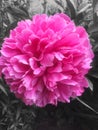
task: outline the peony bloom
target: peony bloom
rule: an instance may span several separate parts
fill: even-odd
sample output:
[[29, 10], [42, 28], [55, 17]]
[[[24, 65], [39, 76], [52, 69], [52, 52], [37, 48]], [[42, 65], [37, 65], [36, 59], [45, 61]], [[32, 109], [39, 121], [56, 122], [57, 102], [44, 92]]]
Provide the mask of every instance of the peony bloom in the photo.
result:
[[56, 14], [52, 16], [48, 16], [44, 14], [40, 15], [35, 15], [31, 20], [27, 20], [19, 22], [16, 28], [11, 31], [9, 37], [5, 39], [1, 49], [0, 66], [1, 74], [3, 74], [5, 78], [6, 82], [9, 86], [11, 91], [27, 105], [31, 105], [34, 104], [38, 106], [42, 107], [48, 104], [52, 104], [57, 105], [57, 101], [65, 103], [70, 101], [71, 98], [75, 98], [77, 96], [81, 96], [84, 91], [88, 86], [88, 82], [85, 77], [91, 67], [90, 64], [94, 55], [93, 54], [88, 36], [84, 28], [79, 26], [77, 28], [72, 20], [65, 14], [61, 13], [62, 14]]

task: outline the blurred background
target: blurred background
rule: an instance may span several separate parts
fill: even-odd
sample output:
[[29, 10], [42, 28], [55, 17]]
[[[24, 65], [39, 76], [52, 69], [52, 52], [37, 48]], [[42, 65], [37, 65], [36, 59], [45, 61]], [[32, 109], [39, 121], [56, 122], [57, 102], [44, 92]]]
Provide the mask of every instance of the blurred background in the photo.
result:
[[33, 15], [39, 13], [41, 14], [44, 13], [48, 15], [52, 15], [56, 13], [61, 13], [61, 12], [65, 13], [70, 16], [72, 20], [77, 24], [75, 25], [80, 25], [84, 26], [88, 33], [95, 55], [92, 65], [92, 69], [90, 71], [87, 76], [89, 83], [89, 87], [85, 92], [80, 98], [79, 100], [72, 100], [70, 104], [67, 104], [59, 103], [57, 107], [51, 105], [47, 105], [47, 106], [43, 108], [39, 108], [35, 106], [27, 106], [23, 104], [20, 100], [16, 99], [14, 95], [9, 91], [9, 87], [6, 84], [3, 78], [3, 76], [0, 80], [0, 130], [55, 130], [98, 130], [98, 0], [35, 0], [0, 0], [0, 46], [2, 46], [3, 40], [5, 37], [9, 35], [10, 30], [17, 26], [17, 22], [21, 20], [28, 19], [32, 18]]

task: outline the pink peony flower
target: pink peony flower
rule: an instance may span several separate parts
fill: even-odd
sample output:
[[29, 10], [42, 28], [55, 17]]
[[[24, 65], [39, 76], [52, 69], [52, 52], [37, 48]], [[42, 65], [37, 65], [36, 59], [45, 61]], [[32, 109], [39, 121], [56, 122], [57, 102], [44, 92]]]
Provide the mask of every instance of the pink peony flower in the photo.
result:
[[5, 80], [10, 87], [10, 90], [27, 105], [31, 105], [34, 104], [38, 106], [42, 107], [48, 104], [52, 104], [57, 105], [57, 101], [65, 103], [70, 101], [71, 98], [75, 98], [77, 96], [81, 96], [84, 91], [88, 86], [88, 82], [85, 77], [91, 67], [90, 64], [94, 55], [93, 54], [88, 36], [84, 28], [80, 26], [76, 27], [73, 21], [71, 21], [69, 17], [62, 13], [60, 14], [56, 14], [52, 16], [48, 17], [48, 16], [44, 14], [40, 15], [35, 15], [31, 20], [27, 20], [19, 22], [16, 28], [11, 31], [9, 37], [5, 39], [1, 49], [0, 66], [1, 73], [5, 76]]

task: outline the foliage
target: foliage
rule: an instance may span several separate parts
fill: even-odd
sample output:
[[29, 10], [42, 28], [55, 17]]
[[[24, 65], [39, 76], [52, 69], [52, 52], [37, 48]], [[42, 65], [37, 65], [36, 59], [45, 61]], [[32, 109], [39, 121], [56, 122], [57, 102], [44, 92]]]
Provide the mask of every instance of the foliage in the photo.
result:
[[[10, 29], [14, 28], [19, 20], [25, 19], [29, 18], [36, 13], [47, 13], [48, 15], [53, 14], [57, 12], [62, 12], [66, 13], [75, 21], [77, 25], [81, 25], [85, 27], [89, 34], [90, 40], [91, 38], [91, 43], [93, 46], [93, 50], [95, 54], [95, 57], [92, 64], [93, 67], [87, 76], [89, 81], [90, 89], [86, 90], [85, 94], [82, 96], [80, 102], [76, 100], [74, 100], [69, 104], [59, 104], [58, 107], [51, 106], [49, 105], [42, 109], [38, 108], [34, 106], [30, 107], [26, 106], [17, 99], [15, 98], [13, 94], [11, 94], [3, 78], [1, 79], [0, 80], [0, 130], [30, 130], [34, 129], [36, 130], [40, 128], [40, 130], [49, 129], [55, 129], [54, 126], [58, 129], [63, 130], [63, 128], [70, 130], [97, 130], [98, 128], [98, 114], [87, 107], [86, 106], [86, 105], [91, 106], [94, 110], [98, 111], [98, 86], [97, 88], [98, 78], [98, 1], [96, 0], [54, 0], [54, 2], [51, 0], [42, 0], [40, 1], [36, 0], [35, 2], [32, 0], [1, 0], [0, 7], [0, 45], [2, 45], [3, 40], [9, 33]], [[86, 102], [81, 104], [81, 100]]]

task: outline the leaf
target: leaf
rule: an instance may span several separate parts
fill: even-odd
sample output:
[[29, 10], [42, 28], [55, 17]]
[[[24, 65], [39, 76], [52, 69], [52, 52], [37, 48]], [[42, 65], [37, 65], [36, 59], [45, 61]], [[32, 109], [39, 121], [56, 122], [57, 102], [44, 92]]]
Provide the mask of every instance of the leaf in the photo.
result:
[[76, 16], [76, 9], [77, 11], [76, 6], [74, 2], [75, 1], [70, 0], [66, 0], [68, 6], [71, 14], [71, 18], [74, 19]]
[[89, 30], [89, 33], [93, 33], [98, 32], [98, 24], [96, 27], [94, 24], [89, 28], [88, 32]]
[[[35, 0], [37, 1], [33, 0], [29, 0], [29, 5], [28, 12], [30, 17], [31, 17], [35, 14], [43, 13], [46, 8], [46, 1], [44, 0], [44, 4], [43, 5], [43, 0]], [[50, 1], [51, 0], [49, 0], [49, 1]], [[53, 2], [54, 2], [54, 1], [53, 0]], [[43, 6], [44, 6], [44, 7], [43, 8]]]
[[15, 20], [13, 16], [13, 15], [8, 12], [7, 11], [7, 15], [10, 23], [11, 25]]
[[[97, 72], [93, 71], [89, 74], [89, 75], [97, 79], [98, 79], [98, 70]], [[96, 71], [96, 68], [95, 69]]]
[[98, 52], [98, 44], [97, 42], [93, 48], [93, 51], [96, 52]]
[[2, 85], [0, 85], [0, 89], [7, 97], [8, 95], [6, 91]]
[[11, 7], [12, 6], [8, 6], [7, 9], [8, 12], [12, 15], [14, 16], [12, 17], [16, 17], [19, 18], [17, 17], [22, 18], [28, 18], [28, 14], [21, 8], [21, 9], [15, 6]]
[[98, 24], [95, 23], [93, 24], [90, 26], [89, 25], [88, 31], [91, 37], [97, 40], [98, 40]]
[[98, 2], [97, 0], [93, 0], [94, 13], [96, 13], [98, 17]]
[[[0, 31], [2, 28], [3, 22], [1, 10], [0, 12]], [[1, 34], [1, 30], [0, 32]]]
[[78, 15], [84, 12], [88, 9], [90, 9], [88, 8], [92, 6], [92, 4], [89, 4], [85, 2], [84, 2], [82, 3], [81, 3], [78, 9], [77, 15]]
[[17, 21], [15, 21], [9, 25], [6, 29], [5, 34], [5, 36], [9, 36], [9, 34], [10, 30], [16, 27], [17, 25]]
[[77, 10], [78, 2], [78, 0], [71, 0], [71, 2], [73, 5], [75, 9], [76, 10]]
[[93, 0], [93, 11], [94, 15], [93, 13], [94, 17], [93, 15], [94, 20], [94, 24], [97, 25], [98, 25], [98, 1], [97, 0]]
[[81, 98], [76, 97], [77, 101], [78, 101], [86, 107], [95, 113], [98, 114], [98, 112], [90, 106], [80, 99]]
[[90, 90], [93, 91], [93, 83], [87, 78], [89, 85]]
[[17, 108], [16, 116], [16, 120], [20, 120], [19, 119], [21, 112], [21, 106]]

